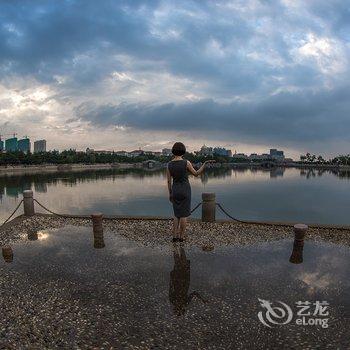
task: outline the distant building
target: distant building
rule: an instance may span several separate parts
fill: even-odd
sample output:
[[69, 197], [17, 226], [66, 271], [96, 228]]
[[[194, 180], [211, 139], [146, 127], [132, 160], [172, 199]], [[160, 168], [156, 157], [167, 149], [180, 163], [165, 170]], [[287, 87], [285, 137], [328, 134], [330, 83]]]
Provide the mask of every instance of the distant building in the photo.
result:
[[93, 154], [94, 153], [94, 149], [86, 148], [86, 154]]
[[120, 156], [128, 157], [126, 156], [128, 156], [128, 152], [126, 151], [122, 151], [124, 150], [120, 151], [116, 151], [115, 154], [115, 155]]
[[208, 147], [205, 145], [203, 145], [200, 150], [201, 151], [197, 152], [198, 155], [207, 156], [213, 156], [213, 149], [212, 147]]
[[144, 154], [144, 151], [140, 150], [135, 150], [130, 152], [129, 151], [129, 155], [132, 157], [136, 157], [141, 156]]
[[26, 153], [30, 152], [31, 150], [31, 146], [30, 139], [26, 137], [26, 138], [19, 140], [18, 141], [18, 150], [23, 152]]
[[254, 153], [252, 153], [251, 155], [250, 153], [249, 159], [253, 161], [256, 160], [260, 160], [260, 156], [258, 154]]
[[18, 141], [17, 137], [15, 137], [5, 140], [5, 148], [7, 152], [13, 152], [18, 151]]
[[250, 160], [253, 161], [262, 161], [271, 160], [271, 156], [268, 154], [259, 154], [261, 155], [254, 153], [252, 153], [249, 157]]
[[34, 153], [46, 152], [46, 140], [38, 140], [34, 142]]
[[171, 156], [172, 154], [172, 150], [168, 148], [164, 148], [163, 150], [162, 148], [162, 155], [165, 156]]
[[221, 147], [215, 147], [213, 150], [213, 154], [216, 155], [221, 156], [232, 157], [232, 151]]
[[285, 158], [284, 153], [285, 152], [275, 149], [270, 149], [270, 156], [273, 160], [280, 161], [284, 161]]
[[236, 160], [248, 160], [249, 157], [246, 154], [242, 153], [236, 153], [232, 155], [232, 158]]

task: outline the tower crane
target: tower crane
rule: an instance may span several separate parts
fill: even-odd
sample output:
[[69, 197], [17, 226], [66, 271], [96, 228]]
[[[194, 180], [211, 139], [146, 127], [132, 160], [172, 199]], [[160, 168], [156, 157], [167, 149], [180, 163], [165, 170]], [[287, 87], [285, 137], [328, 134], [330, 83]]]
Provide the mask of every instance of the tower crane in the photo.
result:
[[13, 136], [15, 138], [17, 135], [17, 133], [13, 133], [11, 134], [0, 134], [0, 140], [1, 140], [3, 136]]

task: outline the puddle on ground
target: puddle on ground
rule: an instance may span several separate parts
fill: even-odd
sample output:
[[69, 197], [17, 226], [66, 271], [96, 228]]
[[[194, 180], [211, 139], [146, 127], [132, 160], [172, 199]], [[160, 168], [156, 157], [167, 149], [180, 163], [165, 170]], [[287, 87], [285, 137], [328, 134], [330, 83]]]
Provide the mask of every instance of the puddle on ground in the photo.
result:
[[117, 347], [138, 346], [146, 348], [239, 348], [250, 349], [288, 347], [348, 347], [350, 335], [350, 247], [318, 242], [305, 241], [304, 247], [294, 245], [291, 239], [245, 246], [216, 247], [210, 246], [189, 248], [178, 244], [166, 246], [147, 247], [111, 232], [94, 238], [90, 228], [68, 226], [62, 229], [41, 231], [29, 235], [29, 240], [12, 246], [12, 254], [5, 254], [0, 263], [0, 289], [2, 317], [0, 324], [1, 339], [14, 345], [33, 344], [48, 344], [52, 347], [62, 347], [68, 344], [72, 347], [112, 345]]

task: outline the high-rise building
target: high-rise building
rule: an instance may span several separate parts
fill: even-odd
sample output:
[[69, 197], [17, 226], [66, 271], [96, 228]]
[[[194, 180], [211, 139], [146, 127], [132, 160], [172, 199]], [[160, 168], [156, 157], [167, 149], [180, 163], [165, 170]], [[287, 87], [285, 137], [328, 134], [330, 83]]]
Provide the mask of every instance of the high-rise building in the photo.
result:
[[46, 152], [46, 140], [39, 140], [34, 142], [34, 153], [45, 152]]
[[5, 148], [7, 152], [13, 152], [18, 151], [18, 141], [17, 137], [12, 137], [14, 138], [6, 139], [5, 142]]
[[232, 152], [231, 150], [227, 150], [226, 148], [219, 147], [215, 147], [213, 151], [214, 156], [215, 155], [222, 156], [232, 157]]
[[18, 150], [23, 152], [26, 153], [30, 152], [31, 148], [31, 146], [30, 139], [26, 137], [26, 138], [19, 140], [18, 141]]
[[283, 161], [285, 157], [284, 154], [284, 152], [276, 149], [270, 149], [270, 154], [271, 158], [272, 158], [278, 161]]

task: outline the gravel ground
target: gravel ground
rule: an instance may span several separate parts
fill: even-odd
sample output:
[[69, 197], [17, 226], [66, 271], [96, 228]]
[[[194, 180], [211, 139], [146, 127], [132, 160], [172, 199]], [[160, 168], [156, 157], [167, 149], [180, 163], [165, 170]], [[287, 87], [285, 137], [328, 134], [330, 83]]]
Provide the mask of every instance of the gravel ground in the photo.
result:
[[[190, 220], [188, 224], [186, 242], [187, 246], [198, 246], [202, 247], [207, 245], [211, 246], [240, 245], [247, 245], [258, 242], [271, 241], [286, 238], [294, 238], [293, 227], [268, 225], [244, 224], [232, 222], [203, 223], [199, 221]], [[117, 219], [113, 220], [104, 220], [103, 226], [105, 230], [113, 231], [125, 237], [139, 242], [148, 246], [168, 244], [171, 239], [171, 230], [172, 224], [171, 220], [130, 220]], [[92, 226], [90, 219], [64, 218], [38, 215], [31, 218], [26, 218], [3, 229], [0, 229], [0, 245], [16, 242], [24, 238], [31, 232], [35, 232], [43, 229], [56, 228], [62, 227], [67, 225], [80, 226]], [[346, 245], [350, 245], [350, 230], [331, 228], [309, 228], [306, 238], [307, 240], [324, 241]]]

